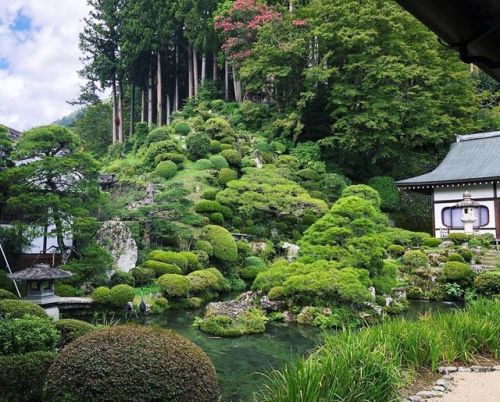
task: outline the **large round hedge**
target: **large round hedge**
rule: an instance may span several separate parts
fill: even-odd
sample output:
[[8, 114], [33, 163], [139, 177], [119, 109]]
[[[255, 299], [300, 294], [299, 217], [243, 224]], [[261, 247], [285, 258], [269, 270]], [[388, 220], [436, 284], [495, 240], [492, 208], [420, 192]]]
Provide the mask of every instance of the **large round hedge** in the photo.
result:
[[235, 166], [239, 166], [241, 163], [242, 159], [242, 155], [237, 150], [231, 149], [224, 149], [226, 150], [222, 150], [220, 154], [224, 157], [229, 164]]
[[189, 289], [189, 279], [185, 276], [174, 274], [166, 274], [157, 279], [157, 283], [163, 295], [169, 297], [183, 297], [187, 296]]
[[192, 342], [171, 331], [156, 328], [124, 325], [111, 327], [89, 333], [70, 344], [60, 352], [49, 371], [45, 388], [47, 401], [151, 401], [206, 402], [217, 401], [219, 394], [215, 369], [206, 354]]
[[60, 336], [59, 341], [59, 346], [60, 348], [72, 342], [78, 338], [97, 329], [95, 326], [87, 322], [75, 319], [60, 319], [54, 323], [54, 328], [58, 331]]
[[159, 261], [151, 260], [146, 260], [143, 265], [145, 268], [149, 268], [153, 270], [157, 278], [165, 274], [181, 274], [182, 272], [181, 268], [176, 265]]
[[189, 265], [187, 258], [181, 253], [171, 251], [155, 250], [150, 252], [148, 256], [149, 259], [176, 265], [184, 271], [186, 271]]
[[165, 179], [169, 179], [173, 177], [177, 172], [177, 165], [173, 162], [169, 160], [161, 162], [156, 166], [155, 172], [157, 175]]
[[238, 178], [237, 172], [231, 169], [225, 168], [224, 168], [220, 170], [218, 177], [218, 181], [221, 185], [225, 185], [229, 182]]
[[207, 156], [210, 152], [210, 138], [204, 133], [192, 133], [187, 136], [186, 140], [186, 144], [187, 150], [191, 158], [191, 159], [195, 160]]
[[214, 225], [206, 225], [202, 231], [202, 239], [210, 242], [213, 248], [215, 257], [223, 261], [230, 262], [235, 262], [238, 257], [237, 243], [233, 238], [228, 230], [220, 226]]
[[228, 168], [229, 165], [225, 158], [221, 155], [214, 155], [209, 158], [209, 160], [215, 169], [219, 170], [223, 168]]
[[93, 301], [98, 304], [105, 304], [109, 303], [110, 299], [111, 292], [109, 288], [104, 286], [103, 286], [96, 288], [93, 292], [91, 296]]
[[366, 185], [352, 185], [345, 188], [342, 193], [342, 197], [356, 196], [371, 202], [374, 207], [379, 208], [381, 205], [381, 199], [379, 193], [374, 189]]
[[0, 300], [0, 316], [5, 316], [7, 315], [12, 318], [19, 318], [25, 315], [30, 315], [47, 318], [47, 314], [45, 313], [44, 309], [37, 305], [28, 301], [22, 300]]
[[118, 307], [122, 307], [129, 302], [133, 302], [135, 295], [135, 289], [129, 285], [121, 284], [117, 285], [110, 289], [109, 303], [114, 306]]
[[447, 283], [455, 283], [459, 285], [463, 288], [469, 287], [474, 283], [475, 274], [471, 267], [467, 264], [459, 262], [447, 262], [443, 267], [442, 271], [440, 275], [440, 281]]

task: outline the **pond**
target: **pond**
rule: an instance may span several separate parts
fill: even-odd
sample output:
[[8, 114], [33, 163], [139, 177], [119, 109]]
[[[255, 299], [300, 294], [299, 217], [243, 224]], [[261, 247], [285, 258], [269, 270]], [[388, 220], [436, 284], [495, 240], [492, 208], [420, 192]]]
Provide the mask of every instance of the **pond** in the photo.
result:
[[[222, 401], [228, 402], [251, 401], [254, 392], [264, 384], [265, 378], [262, 374], [274, 368], [278, 369], [291, 360], [294, 356], [306, 354], [320, 344], [322, 336], [326, 332], [316, 328], [298, 325], [293, 323], [287, 324], [274, 323], [268, 324], [266, 332], [260, 335], [254, 335], [235, 338], [217, 338], [202, 332], [192, 326], [195, 317], [203, 314], [203, 309], [193, 311], [177, 310], [171, 310], [160, 316], [149, 316], [145, 318], [139, 318], [140, 322], [172, 329], [191, 340], [203, 349], [208, 355], [216, 368], [220, 385], [222, 390]], [[411, 301], [409, 310], [403, 315], [412, 319], [427, 311], [439, 311], [456, 308], [456, 304], [452, 302], [429, 302]], [[72, 312], [62, 312], [62, 317], [67, 318], [71, 317], [83, 319], [88, 318], [88, 310], [86, 317], [77, 316]]]

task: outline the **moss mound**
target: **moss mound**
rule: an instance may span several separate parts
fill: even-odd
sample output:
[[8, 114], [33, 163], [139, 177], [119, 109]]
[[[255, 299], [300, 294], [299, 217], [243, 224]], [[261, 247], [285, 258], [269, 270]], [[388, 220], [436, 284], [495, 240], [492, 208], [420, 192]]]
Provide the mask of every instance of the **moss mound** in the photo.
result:
[[44, 309], [37, 305], [28, 301], [22, 300], [0, 300], [0, 315], [7, 315], [12, 318], [21, 318], [25, 315], [31, 315], [41, 317], [47, 317], [47, 315], [44, 310]]
[[217, 401], [219, 395], [214, 367], [204, 352], [190, 341], [170, 331], [146, 327], [124, 325], [108, 328], [90, 333], [80, 338], [62, 350], [49, 370], [46, 385], [46, 399], [52, 401], [126, 401], [130, 400], [141, 401], [196, 401], [200, 402]]

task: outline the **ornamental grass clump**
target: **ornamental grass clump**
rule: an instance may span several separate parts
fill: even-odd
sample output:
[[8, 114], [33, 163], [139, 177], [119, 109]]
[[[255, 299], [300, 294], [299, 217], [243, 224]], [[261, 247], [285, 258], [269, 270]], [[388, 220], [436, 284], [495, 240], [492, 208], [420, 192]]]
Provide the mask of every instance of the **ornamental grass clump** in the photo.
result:
[[66, 346], [59, 354], [49, 370], [45, 388], [46, 400], [55, 401], [143, 401], [214, 402], [218, 400], [219, 394], [215, 369], [206, 354], [192, 342], [178, 335], [172, 331], [142, 326], [121, 325], [109, 327], [89, 333]]

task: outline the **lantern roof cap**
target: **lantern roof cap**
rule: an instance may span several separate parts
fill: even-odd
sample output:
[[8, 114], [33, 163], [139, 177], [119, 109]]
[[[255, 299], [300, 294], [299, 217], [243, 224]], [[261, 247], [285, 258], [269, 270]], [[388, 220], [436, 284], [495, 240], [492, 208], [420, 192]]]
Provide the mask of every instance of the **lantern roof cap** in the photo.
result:
[[36, 264], [36, 265], [8, 275], [9, 278], [15, 280], [44, 280], [57, 279], [64, 278], [72, 276], [71, 272], [62, 270], [57, 267], [51, 267], [47, 264]]
[[481, 205], [479, 203], [472, 200], [471, 195], [469, 191], [465, 191], [463, 195], [463, 200], [457, 203], [456, 206], [459, 207], [465, 208], [466, 207], [473, 207]]

